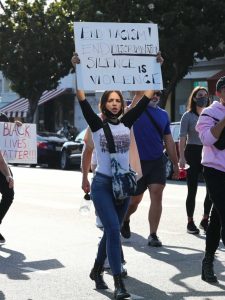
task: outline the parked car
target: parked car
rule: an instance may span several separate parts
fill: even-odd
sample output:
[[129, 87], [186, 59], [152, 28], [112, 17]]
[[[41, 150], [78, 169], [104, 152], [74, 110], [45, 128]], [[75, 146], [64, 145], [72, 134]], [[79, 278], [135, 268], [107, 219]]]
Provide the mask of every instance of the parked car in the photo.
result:
[[[37, 163], [38, 165], [43, 164], [47, 164], [49, 168], [50, 167], [58, 167], [60, 166], [61, 154], [61, 150], [63, 145], [68, 139], [62, 135], [56, 133], [48, 132], [38, 132], [37, 135]], [[37, 165], [31, 165], [31, 167], [35, 167]]]
[[83, 150], [85, 131], [86, 133], [86, 129], [84, 129], [77, 135], [74, 141], [68, 141], [63, 144], [61, 151], [61, 156], [60, 165], [61, 169], [66, 170], [76, 166], [76, 167], [80, 166], [81, 162], [82, 148]]

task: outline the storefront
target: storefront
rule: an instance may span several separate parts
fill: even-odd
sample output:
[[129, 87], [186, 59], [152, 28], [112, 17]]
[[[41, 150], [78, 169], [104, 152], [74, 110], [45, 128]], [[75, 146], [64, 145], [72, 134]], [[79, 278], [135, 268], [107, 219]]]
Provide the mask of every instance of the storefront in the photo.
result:
[[[61, 88], [53, 90], [44, 92], [41, 98], [39, 99], [37, 111], [35, 117], [38, 130], [44, 130], [54, 132], [58, 130], [62, 127], [64, 120], [67, 120], [72, 126], [74, 123], [74, 93], [72, 88]], [[28, 108], [28, 100], [23, 98], [19, 98], [5, 106], [1, 108], [1, 111], [7, 115], [11, 120], [18, 119], [24, 122], [26, 121], [26, 119]]]

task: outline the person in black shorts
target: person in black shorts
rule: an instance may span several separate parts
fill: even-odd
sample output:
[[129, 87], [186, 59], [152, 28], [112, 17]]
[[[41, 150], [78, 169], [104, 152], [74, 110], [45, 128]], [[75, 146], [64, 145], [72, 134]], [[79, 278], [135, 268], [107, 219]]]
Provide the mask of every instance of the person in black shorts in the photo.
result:
[[[157, 233], [162, 211], [162, 200], [163, 192], [166, 182], [166, 163], [167, 159], [163, 152], [164, 150], [164, 143], [168, 154], [173, 164], [173, 169], [174, 171], [173, 178], [178, 178], [179, 169], [178, 166], [178, 160], [174, 141], [173, 140], [170, 129], [170, 122], [167, 112], [159, 107], [158, 104], [162, 92], [156, 91], [153, 96], [144, 112], [138, 120], [134, 124], [133, 128], [139, 154], [143, 176], [138, 182], [138, 188], [135, 196], [131, 197], [131, 201], [121, 229], [121, 233], [124, 238], [129, 238], [131, 234], [130, 231], [130, 217], [136, 210], [143, 197], [144, 193], [148, 188], [151, 202], [148, 216], [150, 233], [148, 239], [148, 246], [158, 247], [163, 245], [158, 237]], [[134, 99], [132, 105], [134, 105], [140, 99]]]

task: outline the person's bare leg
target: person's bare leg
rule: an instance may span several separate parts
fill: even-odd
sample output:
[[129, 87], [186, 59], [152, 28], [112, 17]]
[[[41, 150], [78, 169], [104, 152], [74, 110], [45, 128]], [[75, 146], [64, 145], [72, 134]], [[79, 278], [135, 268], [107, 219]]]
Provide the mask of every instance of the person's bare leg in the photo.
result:
[[157, 231], [159, 224], [161, 216], [162, 210], [162, 198], [163, 192], [165, 185], [157, 184], [152, 184], [149, 186], [149, 190], [151, 202], [150, 206], [148, 219], [149, 221], [150, 230], [150, 234], [155, 233], [157, 233]]
[[129, 220], [131, 215], [137, 210], [137, 208], [143, 197], [143, 194], [141, 194], [137, 196], [132, 196], [130, 201], [129, 205], [124, 221], [128, 221]]
[[130, 202], [127, 213], [124, 219], [121, 229], [121, 235], [125, 238], [127, 239], [130, 238], [131, 234], [130, 227], [129, 222], [130, 224], [130, 217], [137, 209], [137, 208], [143, 197], [143, 194], [136, 196], [132, 196], [130, 200]]

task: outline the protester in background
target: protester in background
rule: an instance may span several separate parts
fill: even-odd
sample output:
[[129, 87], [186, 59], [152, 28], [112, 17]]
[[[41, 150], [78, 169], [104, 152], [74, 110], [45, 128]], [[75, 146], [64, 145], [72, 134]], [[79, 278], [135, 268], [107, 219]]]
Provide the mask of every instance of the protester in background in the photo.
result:
[[[220, 98], [219, 102], [215, 101], [207, 108], [203, 110], [196, 125], [196, 129], [203, 145], [202, 160], [203, 172], [210, 198], [213, 204], [213, 206], [209, 224], [206, 234], [206, 243], [205, 256], [202, 263], [202, 279], [208, 282], [217, 282], [217, 278], [213, 269], [213, 262], [215, 253], [219, 245], [220, 237], [222, 237], [223, 244], [225, 245], [225, 77], [221, 77], [216, 84], [216, 88], [217, 96]], [[223, 146], [218, 148], [218, 144], [223, 138]]]
[[[164, 145], [170, 158], [173, 163], [173, 168], [174, 172], [173, 177], [178, 179], [178, 160], [174, 141], [173, 140], [170, 129], [170, 122], [167, 112], [159, 107], [158, 104], [160, 100], [161, 92], [159, 91], [154, 93], [148, 105], [145, 110], [133, 126], [134, 133], [140, 158], [143, 177], [138, 180], [138, 186], [136, 196], [132, 196], [128, 210], [121, 229], [121, 233], [124, 238], [129, 238], [131, 234], [130, 231], [130, 217], [136, 210], [143, 197], [144, 193], [148, 188], [151, 202], [148, 217], [150, 233], [148, 239], [148, 246], [158, 247], [162, 246], [162, 243], [158, 237], [157, 233], [162, 211], [162, 197], [166, 182], [166, 163], [167, 159], [163, 153]], [[136, 105], [140, 98], [136, 97], [132, 102], [132, 106]], [[163, 60], [162, 57], [159, 62], [162, 64]]]
[[70, 125], [68, 120], [64, 120], [63, 122], [63, 126], [62, 127], [57, 133], [63, 135], [68, 139], [70, 140], [75, 138], [78, 133], [78, 131], [76, 127]]
[[[113, 195], [112, 186], [112, 172], [109, 152], [105, 135], [103, 129], [103, 122], [94, 112], [86, 99], [83, 91], [77, 89], [77, 96], [84, 116], [91, 129], [97, 157], [97, 163], [96, 173], [92, 181], [91, 190], [92, 199], [98, 214], [104, 226], [104, 233], [99, 246], [97, 256], [92, 270], [90, 274], [91, 279], [95, 281], [97, 288], [103, 289], [108, 288], [102, 277], [103, 266], [107, 253], [109, 262], [113, 275], [115, 288], [114, 295], [115, 299], [125, 299], [131, 295], [126, 291], [122, 278], [121, 271], [120, 231], [120, 228], [129, 203], [129, 198], [124, 199], [123, 203], [117, 206]], [[147, 106], [153, 94], [153, 90], [145, 91], [144, 95], [137, 105], [124, 115], [124, 101], [121, 92], [117, 91], [105, 91], [101, 97], [100, 108], [103, 115], [104, 121], [108, 123], [114, 137], [118, 162], [125, 170], [129, 171], [129, 156], [130, 130], [132, 126]], [[74, 65], [80, 62], [79, 58], [75, 55], [71, 60]]]
[[[13, 201], [14, 197], [14, 181], [12, 175], [12, 173], [2, 155], [0, 150], [0, 192], [2, 196], [0, 204], [0, 223], [1, 225], [2, 221], [10, 207]], [[4, 114], [0, 112], [0, 122], [9, 122], [9, 121], [8, 117]], [[5, 239], [1, 233], [0, 234], [0, 243], [5, 243]], [[16, 124], [21, 125], [22, 123], [18, 121], [17, 120]]]
[[[199, 116], [204, 108], [209, 105], [209, 98], [208, 91], [203, 87], [198, 86], [194, 88], [189, 97], [188, 103], [187, 110], [183, 115], [181, 119], [180, 134], [179, 146], [180, 158], [179, 162], [180, 168], [185, 168], [186, 164], [188, 164], [187, 173], [187, 185], [188, 191], [186, 201], [186, 208], [188, 221], [187, 226], [187, 232], [191, 234], [199, 234], [199, 230], [196, 226], [193, 219], [194, 214], [196, 197], [199, 178], [199, 175], [202, 171], [203, 166], [202, 166], [201, 162], [202, 144], [199, 137], [195, 127], [197, 123]], [[207, 230], [209, 216], [212, 204], [206, 188], [206, 194], [204, 202], [204, 213], [202, 219], [200, 223], [200, 229]]]

